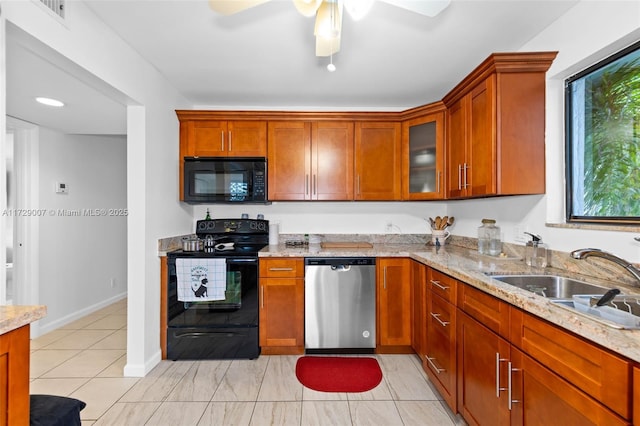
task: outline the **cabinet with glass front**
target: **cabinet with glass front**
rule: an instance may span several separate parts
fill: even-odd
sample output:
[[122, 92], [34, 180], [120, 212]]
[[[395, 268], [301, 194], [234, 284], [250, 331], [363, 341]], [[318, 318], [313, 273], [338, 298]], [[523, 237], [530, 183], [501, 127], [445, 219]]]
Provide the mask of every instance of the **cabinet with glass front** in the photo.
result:
[[444, 111], [436, 111], [415, 117], [403, 122], [403, 199], [408, 200], [443, 199], [445, 194], [444, 175]]

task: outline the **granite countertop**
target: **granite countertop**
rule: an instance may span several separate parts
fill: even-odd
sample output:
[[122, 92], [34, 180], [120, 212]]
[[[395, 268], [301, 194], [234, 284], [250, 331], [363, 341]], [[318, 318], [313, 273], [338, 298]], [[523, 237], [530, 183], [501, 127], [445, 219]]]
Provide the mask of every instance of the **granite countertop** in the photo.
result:
[[373, 248], [354, 248], [326, 249], [314, 244], [301, 247], [289, 247], [283, 244], [266, 247], [258, 253], [260, 257], [408, 257], [423, 263], [541, 318], [564, 328], [640, 363], [640, 330], [622, 330], [552, 303], [544, 297], [493, 279], [485, 273], [539, 273], [567, 276], [589, 281], [602, 286], [619, 288], [626, 294], [640, 296], [640, 289], [625, 284], [577, 274], [569, 269], [548, 267], [543, 270], [535, 270], [528, 266], [518, 257], [499, 258], [481, 255], [476, 250], [461, 246], [447, 245], [438, 248], [423, 244], [373, 244]]
[[42, 305], [28, 306], [2, 305], [0, 308], [0, 334], [4, 334], [31, 323], [45, 316], [46, 314], [46, 306]]

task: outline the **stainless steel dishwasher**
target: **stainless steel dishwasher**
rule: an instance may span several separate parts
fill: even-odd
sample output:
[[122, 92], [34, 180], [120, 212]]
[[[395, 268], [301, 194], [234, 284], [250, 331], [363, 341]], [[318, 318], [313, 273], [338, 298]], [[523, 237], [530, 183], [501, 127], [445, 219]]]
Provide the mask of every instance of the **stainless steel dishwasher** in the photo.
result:
[[310, 352], [347, 352], [372, 352], [376, 344], [376, 305], [375, 258], [356, 258], [333, 257], [329, 258], [305, 258], [305, 351]]

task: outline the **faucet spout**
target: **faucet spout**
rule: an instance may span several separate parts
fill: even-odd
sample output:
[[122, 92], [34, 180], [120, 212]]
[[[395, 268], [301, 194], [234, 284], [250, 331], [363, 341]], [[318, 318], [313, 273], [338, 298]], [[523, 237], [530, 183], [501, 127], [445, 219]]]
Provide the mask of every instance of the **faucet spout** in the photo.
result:
[[635, 277], [638, 283], [635, 285], [640, 286], [640, 270], [631, 263], [613, 254], [599, 249], [591, 248], [586, 248], [582, 249], [574, 250], [570, 255], [575, 259], [584, 259], [591, 256], [605, 259], [615, 263], [623, 267], [630, 273]]

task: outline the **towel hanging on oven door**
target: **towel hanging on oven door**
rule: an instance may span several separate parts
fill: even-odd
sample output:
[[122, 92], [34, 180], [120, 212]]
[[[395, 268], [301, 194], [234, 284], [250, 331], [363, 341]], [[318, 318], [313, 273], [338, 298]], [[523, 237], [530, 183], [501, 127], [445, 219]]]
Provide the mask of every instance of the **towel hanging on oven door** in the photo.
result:
[[199, 302], [224, 300], [227, 282], [227, 267], [225, 258], [176, 258], [177, 288], [178, 300], [184, 302]]

